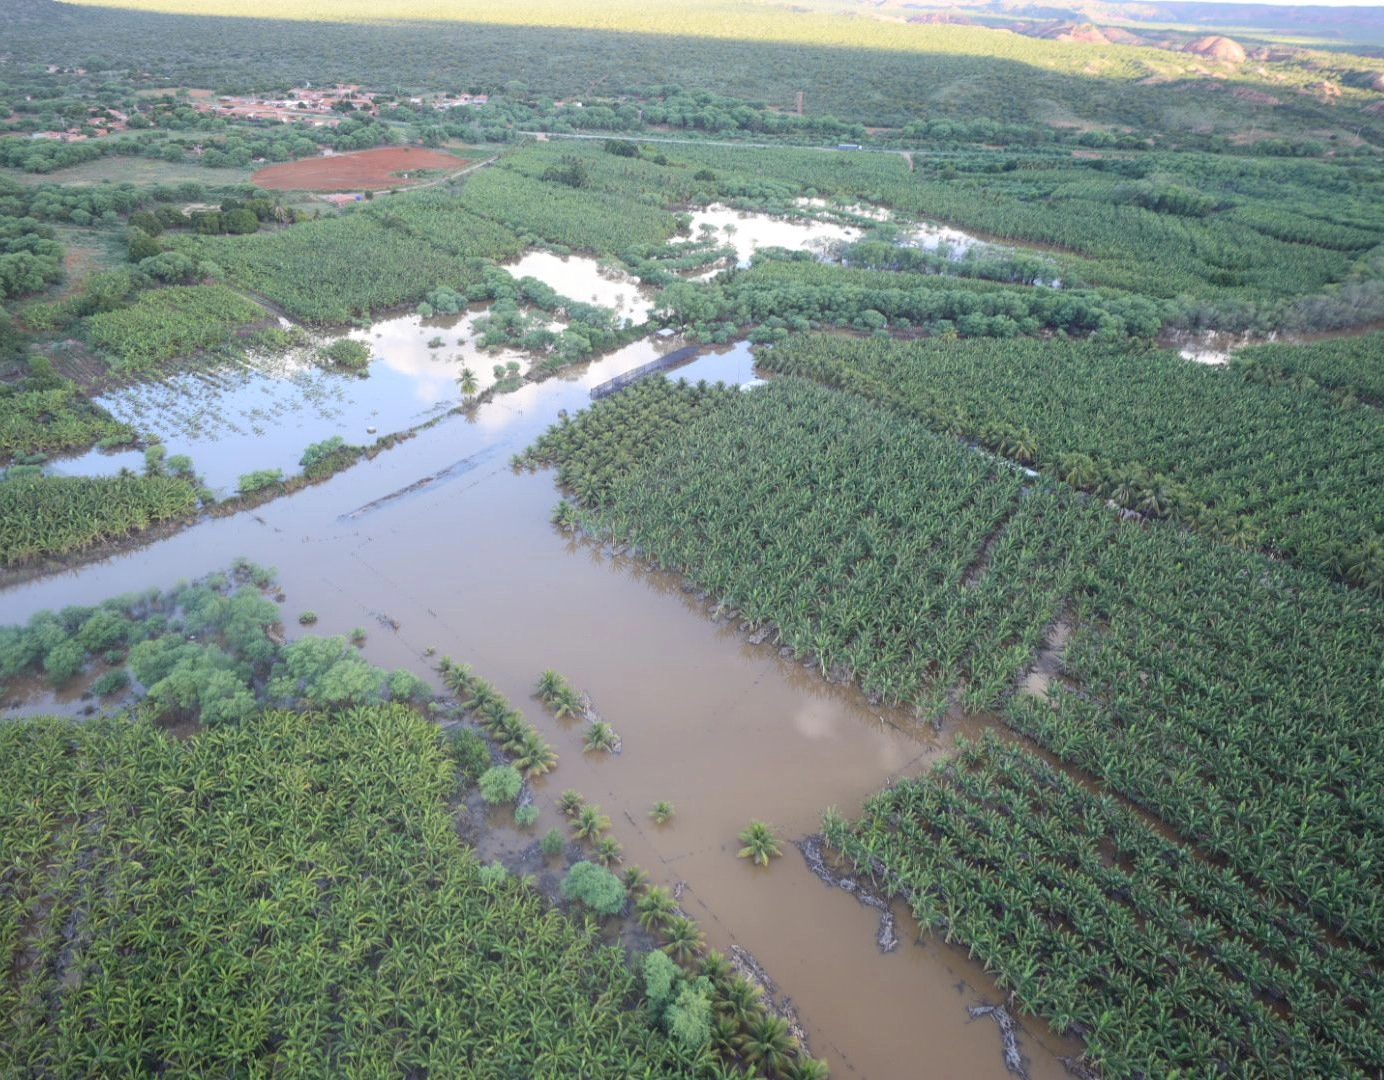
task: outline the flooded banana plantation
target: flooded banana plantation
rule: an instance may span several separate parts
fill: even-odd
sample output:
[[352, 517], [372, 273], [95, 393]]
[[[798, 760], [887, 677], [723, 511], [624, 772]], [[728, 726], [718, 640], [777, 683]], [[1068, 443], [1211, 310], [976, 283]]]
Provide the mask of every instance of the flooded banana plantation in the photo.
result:
[[[1005, 996], [965, 951], [919, 931], [905, 910], [839, 886], [810, 843], [824, 806], [855, 814], [866, 797], [896, 777], [916, 775], [948, 751], [954, 736], [990, 725], [957, 712], [936, 729], [829, 680], [746, 631], [676, 575], [656, 571], [628, 552], [560, 531], [549, 520], [559, 494], [552, 473], [516, 471], [509, 461], [552, 423], [589, 405], [593, 388], [676, 351], [680, 359], [665, 375], [753, 388], [760, 381], [747, 343], [692, 348], [676, 335], [650, 335], [597, 360], [466, 406], [455, 380], [468, 364], [488, 376], [493, 358], [472, 346], [474, 312], [444, 319], [400, 316], [351, 333], [373, 350], [367, 378], [343, 377], [290, 361], [186, 375], [113, 393], [104, 403], [118, 416], [161, 433], [170, 451], [192, 455], [207, 484], [226, 491], [246, 468], [291, 467], [303, 444], [335, 434], [361, 439], [367, 431], [414, 433], [391, 448], [318, 484], [89, 564], [10, 586], [3, 594], [5, 621], [197, 578], [242, 557], [276, 570], [283, 630], [290, 640], [303, 633], [298, 614], [314, 612], [314, 634], [365, 629], [363, 655], [373, 663], [431, 678], [441, 655], [471, 664], [522, 710], [558, 753], [557, 769], [531, 782], [537, 832], [517, 830], [506, 814], [477, 812], [465, 826], [478, 851], [524, 872], [540, 871], [535, 836], [563, 822], [558, 792], [575, 788], [609, 815], [626, 864], [643, 867], [703, 929], [709, 946], [746, 959], [776, 1005], [838, 1076], [1006, 1077], [1005, 1032], [987, 1014], [971, 1018], [967, 1008], [1004, 1004]], [[545, 668], [563, 672], [620, 735], [620, 754], [584, 751], [579, 727], [548, 714], [533, 696], [536, 677]], [[555, 275], [554, 285], [608, 301], [621, 288], [624, 310], [643, 316], [639, 291], [557, 258], [532, 256], [521, 268]], [[1064, 1076], [1058, 1057], [1080, 1053], [1033, 1018], [1019, 1015], [1016, 1043], [1027, 1076]], [[55, 694], [36, 682], [13, 685], [5, 715], [91, 712], [90, 677]], [[736, 858], [738, 833], [752, 818], [769, 822], [784, 841], [785, 855], [764, 868]], [[677, 808], [667, 824], [653, 825], [648, 810], [661, 800]]]

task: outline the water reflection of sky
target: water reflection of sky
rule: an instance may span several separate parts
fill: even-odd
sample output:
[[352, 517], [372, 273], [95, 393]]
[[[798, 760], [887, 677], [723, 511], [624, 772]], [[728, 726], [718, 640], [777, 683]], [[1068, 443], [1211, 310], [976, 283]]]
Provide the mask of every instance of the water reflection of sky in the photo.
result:
[[[408, 430], [462, 403], [456, 379], [469, 366], [481, 391], [495, 383], [494, 367], [514, 363], [526, 372], [533, 357], [511, 350], [484, 353], [476, 345], [475, 321], [487, 311], [478, 304], [458, 315], [425, 318], [409, 313], [346, 334], [369, 345], [372, 355], [367, 378], [321, 368], [315, 359], [316, 347], [214, 368], [171, 375], [161, 380], [121, 389], [97, 399], [115, 417], [134, 426], [143, 436], [162, 440], [168, 455], [187, 454], [206, 484], [221, 495], [233, 491], [241, 474], [275, 468], [292, 475], [308, 445], [337, 435], [351, 444], [367, 444], [382, 435]], [[680, 339], [654, 335], [537, 386], [527, 385], [478, 413], [474, 422], [492, 432], [512, 427], [517, 416], [537, 408], [550, 420], [558, 409], [584, 407], [589, 388], [684, 344]], [[648, 320], [653, 291], [589, 258], [532, 251], [507, 268], [516, 276], [534, 276], [569, 299], [598, 304], [638, 323]], [[859, 239], [861, 227], [832, 220], [784, 219], [713, 206], [693, 213], [693, 235], [706, 225], [744, 261], [765, 245], [826, 253], [835, 242]], [[753, 360], [746, 344], [706, 350], [669, 376], [742, 384], [753, 378]], [[47, 471], [68, 475], [106, 475], [127, 468], [141, 472], [145, 461], [139, 452], [90, 453], [50, 462]], [[957, 231], [937, 228], [925, 233], [958, 253], [974, 240]], [[854, 207], [845, 211], [862, 218], [870, 208]], [[905, 234], [921, 243], [922, 231]]]

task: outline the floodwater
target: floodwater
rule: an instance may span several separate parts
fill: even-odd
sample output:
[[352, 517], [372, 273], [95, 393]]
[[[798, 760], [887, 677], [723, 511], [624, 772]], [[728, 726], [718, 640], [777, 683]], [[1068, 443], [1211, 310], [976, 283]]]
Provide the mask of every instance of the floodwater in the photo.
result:
[[738, 267], [748, 267], [755, 252], [761, 248], [778, 247], [794, 250], [817, 251], [825, 257], [833, 244], [844, 241], [849, 242], [860, 238], [862, 231], [859, 227], [810, 218], [781, 218], [762, 213], [739, 211], [720, 205], [712, 205], [691, 213], [691, 228], [693, 236], [711, 234], [717, 243], [735, 248]]
[[[834, 206], [820, 199], [798, 199], [796, 204], [810, 213], [811, 217], [778, 217], [759, 212], [739, 211], [716, 204], [692, 213], [693, 235], [711, 234], [717, 242], [735, 248], [738, 268], [748, 268], [756, 251], [767, 247], [816, 252], [823, 261], [839, 261], [839, 248], [863, 238], [871, 222], [887, 222], [894, 219], [886, 209], [859, 205]], [[1002, 254], [1014, 249], [948, 226], [911, 220], [897, 222], [896, 244], [944, 254], [951, 262]], [[1047, 287], [1060, 288], [1061, 280], [1055, 276], [1036, 283]], [[716, 269], [697, 275], [693, 280], [707, 280], [720, 271]]]
[[[875, 949], [876, 913], [813, 876], [792, 846], [766, 870], [736, 859], [736, 833], [752, 819], [771, 821], [785, 841], [813, 833], [827, 805], [854, 814], [868, 795], [896, 775], [916, 773], [949, 745], [955, 724], [939, 737], [888, 711], [870, 707], [855, 690], [831, 686], [767, 646], [750, 646], [736, 628], [712, 622], [705, 604], [683, 592], [677, 579], [561, 536], [546, 520], [558, 496], [549, 474], [514, 474], [505, 462], [558, 414], [585, 405], [590, 387], [679, 343], [652, 338], [606, 360], [504, 396], [466, 416], [454, 415], [386, 453], [314, 487], [231, 517], [209, 520], [149, 547], [5, 591], [5, 621], [22, 621], [33, 612], [200, 576], [240, 555], [276, 568], [285, 593], [284, 623], [297, 634], [296, 614], [314, 609], [321, 634], [367, 629], [366, 657], [379, 665], [427, 671], [427, 649], [470, 663], [508, 695], [560, 752], [560, 766], [534, 785], [542, 816], [535, 837], [560, 820], [552, 804], [562, 788], [575, 787], [610, 815], [627, 864], [641, 864], [659, 884], [685, 883], [682, 905], [702, 925], [713, 948], [748, 948], [792, 1001], [816, 1052], [839, 1077], [1004, 1078], [999, 1036], [993, 1021], [968, 1021], [965, 1006], [1004, 999], [976, 963], [935, 939], [915, 947], [916, 929], [901, 919], [899, 949], [885, 956]], [[624, 739], [621, 756], [582, 753], [581, 726], [555, 721], [528, 694], [545, 667], [565, 673]], [[1029, 1018], [1020, 1041], [1035, 1079], [1066, 1075], [1054, 1056], [1080, 1050]], [[677, 815], [661, 828], [646, 813], [658, 798], [674, 802]], [[749, 355], [733, 347], [714, 356], [737, 366]]]
[[531, 251], [506, 268], [516, 279], [528, 276], [540, 280], [568, 299], [596, 305], [614, 310], [618, 318], [630, 325], [638, 325], [647, 321], [654, 305], [654, 291], [620, 271], [601, 267], [595, 259], [578, 255], [560, 256], [544, 251]]

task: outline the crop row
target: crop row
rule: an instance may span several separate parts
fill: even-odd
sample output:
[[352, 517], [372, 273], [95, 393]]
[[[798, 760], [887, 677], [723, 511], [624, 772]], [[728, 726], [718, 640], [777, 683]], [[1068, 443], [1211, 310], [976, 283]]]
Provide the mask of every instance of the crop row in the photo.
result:
[[142, 373], [175, 358], [229, 344], [236, 330], [265, 317], [264, 309], [224, 285], [173, 286], [144, 292], [130, 306], [91, 315], [86, 322], [86, 337], [94, 347], [112, 356], [112, 367], [123, 373]]
[[[1253, 1062], [1298, 1062], [1304, 1075], [1378, 1071], [1368, 1009], [1378, 1007], [1361, 982], [1384, 956], [1384, 785], [1378, 715], [1384, 606], [1371, 594], [1253, 552], [1237, 551], [1166, 522], [1116, 521], [1105, 508], [1003, 471], [985, 455], [933, 438], [913, 419], [845, 392], [815, 389], [786, 378], [748, 394], [642, 384], [549, 431], [533, 455], [559, 464], [559, 477], [586, 507], [574, 516], [589, 532], [607, 531], [667, 566], [677, 567], [752, 626], [768, 624], [826, 674], [853, 675], [881, 696], [913, 702], [925, 716], [954, 700], [975, 709], [1003, 699], [1006, 722], [1142, 806], [1225, 869], [1247, 904], [1279, 913], [1235, 923], [1234, 956], [1267, 949], [1286, 974], [1273, 974], [1246, 1006], [1240, 975], [1196, 987], [1197, 1023], [1158, 1018], [1156, 1046], [1138, 1009], [1148, 995], [1132, 982], [1102, 992], [1125, 998], [1102, 1023], [1071, 1020], [1082, 989], [1024, 1000], [1091, 1043], [1115, 1074], [1165, 1075], [1176, 1062], [1208, 1052], [1253, 1073]], [[969, 903], [995, 876], [984, 866], [956, 865], [941, 898], [965, 911], [968, 945], [1022, 918], [1023, 905]], [[1067, 624], [1060, 676], [1042, 696], [1011, 692], [1053, 621]], [[1195, 958], [1178, 936], [1157, 938], [1148, 962], [1168, 981]], [[1296, 936], [1349, 943], [1304, 987], [1312, 945], [1279, 945], [1284, 925]], [[1217, 1036], [1287, 1004], [1284, 1022], [1295, 1034]], [[1012, 966], [1037, 939], [1011, 944], [1007, 971], [1024, 970], [1031, 985], [1050, 967], [1041, 951], [1026, 967]], [[925, 860], [951, 851], [918, 836], [898, 858]], [[679, 420], [668, 399], [704, 402], [702, 415]], [[1104, 926], [1105, 915], [1083, 915], [1081, 936]], [[1059, 841], [1040, 830], [1036, 850]]]
[[445, 803], [457, 779], [435, 725], [402, 705], [314, 713], [268, 712], [180, 743], [142, 723], [121, 718], [78, 725], [43, 719], [0, 728], [0, 835], [7, 871], [0, 893], [0, 1070], [8, 1075], [128, 1073], [330, 1075], [409, 1073], [479, 1077], [691, 1075], [710, 1051], [682, 1051], [631, 1008], [639, 989], [619, 950], [599, 945], [594, 925], [571, 920], [547, 906], [536, 890], [506, 874], [488, 874], [458, 839]]
[[468, 178], [460, 196], [461, 204], [471, 212], [500, 223], [517, 234], [531, 236], [570, 248], [606, 253], [622, 250], [632, 244], [657, 244], [669, 238], [677, 228], [673, 216], [656, 205], [589, 187], [583, 158], [572, 157], [551, 167], [558, 172], [535, 177], [501, 166], [481, 170]]
[[768, 367], [851, 389], [899, 407], [937, 428], [976, 438], [997, 451], [1038, 466], [1127, 507], [1175, 519], [1373, 588], [1384, 588], [1384, 557], [1379, 556], [1384, 499], [1380, 465], [1384, 460], [1384, 419], [1376, 408], [1346, 408], [1325, 394], [1300, 393], [1290, 386], [1248, 384], [1231, 374], [1184, 361], [1174, 354], [1059, 341], [885, 343], [820, 335], [793, 338], [769, 351], [762, 362]]
[[938, 275], [847, 269], [803, 261], [760, 260], [748, 271], [706, 283], [680, 282], [669, 286], [659, 297], [659, 311], [670, 321], [702, 327], [718, 322], [741, 328], [798, 329], [819, 325], [875, 330], [922, 327], [939, 336], [1006, 338], [1056, 330], [1075, 335], [1095, 334], [1103, 339], [1152, 338], [1163, 324], [1160, 306], [1146, 299], [1087, 290], [1057, 290], [1027, 287], [1004, 287], [1001, 283]]
[[907, 898], [919, 923], [969, 947], [1023, 1007], [1047, 1017], [1058, 1032], [1083, 1036], [1089, 1063], [1109, 1076], [1242, 1075], [1334, 1078], [1376, 1076], [1384, 1065], [1384, 984], [1370, 956], [1332, 942], [1313, 920], [1248, 888], [1240, 878], [1159, 835], [1110, 795], [1097, 795], [1036, 757], [992, 737], [965, 747], [926, 777], [899, 781], [869, 799], [859, 820], [850, 826], [829, 814], [825, 837], [864, 874]]
[[[1060, 496], [1029, 496], [1019, 475], [940, 437], [858, 401], [792, 379], [751, 393], [710, 392], [649, 380], [594, 407], [575, 422], [551, 430], [535, 448], [535, 457], [559, 464], [559, 479], [583, 502], [591, 530], [607, 530], [662, 566], [678, 569], [754, 627], [771, 627], [778, 640], [830, 676], [859, 681], [866, 691], [892, 703], [907, 702], [928, 718], [939, 718], [956, 692], [970, 708], [992, 707], [1036, 650], [1072, 584], [1076, 568], [1109, 525]], [[670, 426], [666, 402], [678, 394], [703, 414]], [[640, 446], [638, 459], [625, 446]]]
[[1233, 365], [1248, 378], [1276, 381], [1284, 377], [1299, 389], [1310, 389], [1316, 385], [1341, 393], [1350, 393], [1377, 406], [1384, 405], [1384, 333], [1372, 333], [1354, 337], [1331, 339], [1301, 344], [1271, 344], [1254, 346], [1238, 351], [1233, 358]]
[[66, 379], [50, 378], [43, 380], [30, 379], [19, 383], [0, 385], [0, 464], [20, 454], [85, 449], [100, 440], [134, 441], [134, 432], [129, 426], [119, 422], [79, 393], [75, 385]]
[[1377, 643], [1384, 639], [1384, 607], [1378, 599], [1328, 583], [1318, 575], [1214, 544], [1169, 526], [1126, 526], [1091, 556], [1084, 585], [1070, 600], [1073, 633], [1061, 660], [1071, 688], [1054, 687], [1050, 704], [1016, 698], [1008, 710], [1009, 722], [1153, 812], [1268, 893], [1312, 912], [1336, 934], [1384, 955], [1384, 749], [1378, 720], [1383, 671]]
[[185, 478], [160, 476], [71, 477], [25, 476], [0, 480], [0, 564], [11, 566], [47, 554], [58, 555], [85, 550], [97, 544], [137, 532], [164, 521], [185, 517], [195, 511], [199, 502], [195, 486]]
[[[174, 242], [199, 258], [213, 260], [236, 285], [262, 293], [294, 317], [313, 324], [340, 323], [421, 299], [428, 290], [444, 284], [465, 293], [478, 279], [479, 272], [468, 263], [473, 255], [508, 254], [514, 250], [514, 239], [488, 222], [467, 214], [462, 222], [431, 213], [427, 202], [419, 211], [394, 210], [381, 216], [360, 211], [300, 224], [287, 229], [244, 236], [178, 236]], [[429, 242], [417, 235], [427, 222], [441, 227], [439, 245]], [[474, 248], [463, 240], [471, 228], [484, 241]]]

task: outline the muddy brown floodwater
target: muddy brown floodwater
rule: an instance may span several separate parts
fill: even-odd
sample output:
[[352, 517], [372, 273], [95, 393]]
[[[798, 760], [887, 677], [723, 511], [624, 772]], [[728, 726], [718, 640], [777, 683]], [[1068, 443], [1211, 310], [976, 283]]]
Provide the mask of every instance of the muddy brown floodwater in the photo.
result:
[[[1006, 1076], [997, 1026], [990, 1018], [968, 1019], [967, 1006], [1004, 1000], [978, 964], [933, 938], [916, 945], [917, 927], [899, 910], [900, 948], [887, 956], [876, 949], [877, 913], [814, 878], [793, 846], [767, 870], [735, 858], [737, 832], [755, 817], [772, 822], [786, 841], [814, 833], [827, 805], [854, 814], [866, 796], [899, 774], [915, 774], [946, 748], [956, 731], [911, 730], [904, 717], [869, 707], [856, 691], [827, 684], [766, 646], [750, 646], [733, 627], [715, 624], [676, 579], [560, 536], [546, 520], [558, 496], [550, 474], [513, 474], [506, 461], [563, 408], [576, 408], [608, 369], [597, 365], [571, 379], [534, 385], [484, 408], [472, 422], [457, 416], [323, 484], [233, 517], [211, 520], [142, 550], [8, 590], [0, 598], [6, 622], [21, 621], [33, 612], [202, 575], [241, 555], [277, 569], [285, 594], [284, 624], [295, 633], [299, 611], [315, 610], [318, 634], [367, 629], [366, 655], [377, 664], [427, 671], [427, 648], [470, 663], [508, 695], [559, 750], [561, 765], [534, 785], [542, 816], [534, 835], [562, 822], [553, 804], [561, 789], [575, 787], [611, 815], [627, 864], [640, 864], [661, 884], [685, 883], [682, 905], [702, 925], [713, 948], [748, 948], [792, 1002], [814, 1049], [839, 1077], [1000, 1078]], [[582, 754], [580, 726], [553, 720], [529, 694], [541, 669], [558, 669], [583, 691], [623, 738], [622, 755]], [[1035, 1079], [1066, 1075], [1057, 1058], [1081, 1049], [1021, 1015], [1020, 1045]], [[658, 798], [674, 802], [677, 815], [661, 828], [646, 813]]]

